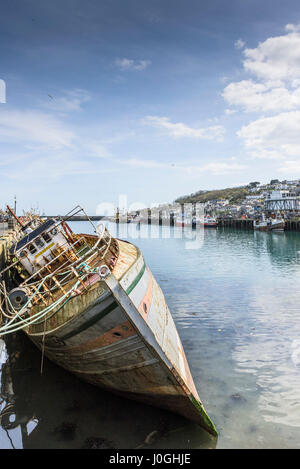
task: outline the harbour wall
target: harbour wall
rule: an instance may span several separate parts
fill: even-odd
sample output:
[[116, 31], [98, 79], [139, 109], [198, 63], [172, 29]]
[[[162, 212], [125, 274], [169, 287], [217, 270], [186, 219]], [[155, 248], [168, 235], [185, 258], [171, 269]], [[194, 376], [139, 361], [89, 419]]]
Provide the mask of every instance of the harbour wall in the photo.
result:
[[[217, 219], [218, 227], [225, 228], [231, 228], [243, 230], [254, 230], [254, 220], [250, 219], [243, 219], [227, 218], [222, 219]], [[285, 220], [285, 231], [300, 231], [300, 220], [294, 220]], [[157, 224], [162, 225], [163, 221], [161, 217], [158, 219], [151, 220], [149, 216], [148, 221], [146, 220], [141, 221], [142, 224]], [[122, 222], [117, 218], [108, 217], [103, 218], [116, 223]], [[174, 226], [174, 221], [171, 217], [170, 222], [170, 226]]]
[[224, 227], [231, 228], [248, 230], [252, 230], [254, 229], [253, 224], [253, 220], [251, 219], [219, 219], [218, 222], [218, 227]]
[[[218, 227], [223, 227], [248, 230], [252, 230], [254, 229], [253, 224], [253, 220], [251, 219], [219, 219], [218, 222]], [[284, 230], [287, 231], [300, 231], [300, 220], [285, 220], [285, 226]]]
[[300, 221], [286, 220], [285, 223], [285, 230], [288, 231], [300, 231]]

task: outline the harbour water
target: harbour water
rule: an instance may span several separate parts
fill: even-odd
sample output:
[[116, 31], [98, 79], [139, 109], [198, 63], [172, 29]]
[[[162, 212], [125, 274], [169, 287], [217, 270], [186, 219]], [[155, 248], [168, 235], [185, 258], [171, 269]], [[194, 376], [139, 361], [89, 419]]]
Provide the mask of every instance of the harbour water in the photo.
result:
[[[148, 264], [164, 293], [181, 338], [200, 397], [219, 432], [218, 440], [213, 438], [196, 425], [168, 412], [119, 398], [84, 383], [45, 359], [41, 375], [41, 354], [22, 333], [0, 341], [1, 379], [0, 407], [2, 414], [0, 425], [0, 448], [170, 448], [300, 448], [300, 237], [297, 232], [265, 233], [227, 229], [206, 229], [198, 245], [189, 246], [192, 230], [184, 232], [179, 228], [126, 224], [115, 225], [107, 223], [112, 235], [129, 240], [140, 247]], [[72, 222], [72, 229], [77, 232], [91, 231], [87, 222]]]

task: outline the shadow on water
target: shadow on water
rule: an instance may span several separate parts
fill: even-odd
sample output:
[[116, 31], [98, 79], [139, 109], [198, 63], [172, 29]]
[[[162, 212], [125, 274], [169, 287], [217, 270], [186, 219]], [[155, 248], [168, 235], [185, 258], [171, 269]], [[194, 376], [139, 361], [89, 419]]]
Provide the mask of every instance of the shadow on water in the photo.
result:
[[194, 448], [215, 448], [217, 440], [196, 425], [172, 413], [118, 397], [81, 381], [45, 358], [42, 376], [40, 371], [41, 361], [40, 353], [22, 332], [5, 338], [5, 342], [0, 340], [1, 378], [0, 403], [0, 449], [13, 448], [36, 449], [41, 448], [108, 449], [161, 448], [175, 449]]

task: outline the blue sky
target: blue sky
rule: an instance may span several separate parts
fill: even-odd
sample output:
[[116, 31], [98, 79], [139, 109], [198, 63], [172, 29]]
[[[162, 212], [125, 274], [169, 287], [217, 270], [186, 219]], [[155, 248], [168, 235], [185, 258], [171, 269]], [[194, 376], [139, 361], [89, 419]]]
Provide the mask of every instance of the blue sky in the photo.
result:
[[148, 205], [170, 201], [181, 195], [199, 190], [236, 186], [255, 180], [267, 183], [271, 178], [292, 179], [300, 177], [300, 6], [297, 1], [216, 0], [204, 1], [98, 0], [80, 1], [76, 0], [43, 2], [35, 0], [11, 0], [1, 4], [0, 31], [0, 78], [6, 86], [5, 102], [0, 102], [0, 206], [11, 203], [17, 195], [19, 210], [37, 206], [47, 213], [64, 213], [78, 203], [93, 215], [102, 202], [117, 204], [120, 194], [127, 195], [128, 205], [139, 203]]

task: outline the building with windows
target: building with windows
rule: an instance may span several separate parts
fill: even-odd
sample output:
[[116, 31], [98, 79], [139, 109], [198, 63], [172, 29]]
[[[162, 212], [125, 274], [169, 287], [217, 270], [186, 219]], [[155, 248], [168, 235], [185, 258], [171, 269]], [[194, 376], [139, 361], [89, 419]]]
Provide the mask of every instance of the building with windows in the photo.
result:
[[266, 211], [300, 211], [299, 197], [295, 191], [281, 190], [275, 190], [268, 193], [265, 199], [265, 205], [264, 207]]

